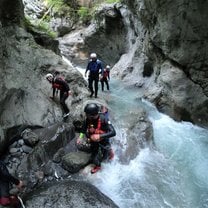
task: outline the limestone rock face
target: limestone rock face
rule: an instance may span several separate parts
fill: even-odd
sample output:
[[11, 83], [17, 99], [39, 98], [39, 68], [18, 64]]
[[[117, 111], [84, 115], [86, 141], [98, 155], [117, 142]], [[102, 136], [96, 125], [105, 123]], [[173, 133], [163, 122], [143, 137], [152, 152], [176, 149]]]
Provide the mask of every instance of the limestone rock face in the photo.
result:
[[[20, 1], [16, 1], [15, 11], [7, 5], [5, 4], [11, 1], [1, 1], [0, 14], [0, 84], [0, 91], [1, 95], [0, 100], [0, 146], [3, 147], [5, 143], [5, 136], [7, 129], [24, 124], [35, 126], [46, 126], [62, 119], [62, 111], [58, 99], [54, 102], [49, 98], [52, 94], [51, 84], [46, 81], [45, 76], [48, 73], [52, 73], [56, 70], [60, 71], [65, 76], [67, 81], [73, 83], [70, 87], [74, 94], [67, 99], [67, 103], [70, 107], [71, 102], [75, 99], [79, 100], [78, 96], [84, 87], [85, 89], [85, 82], [80, 73], [76, 71], [73, 67], [65, 63], [61, 57], [49, 50], [47, 50], [36, 44], [32, 35], [26, 32], [25, 29], [19, 26], [23, 17], [22, 2]], [[85, 90], [83, 90], [83, 95], [85, 94]], [[8, 6], [11, 10], [7, 9]], [[6, 19], [11, 17], [11, 19]]]
[[24, 123], [28, 123], [31, 125], [46, 125], [50, 120], [53, 121], [53, 111], [54, 107], [60, 114], [58, 107], [52, 105], [47, 95], [51, 91], [49, 83], [48, 84], [44, 78], [45, 74], [43, 70], [48, 63], [49, 66], [58, 64], [60, 58], [46, 50], [40, 48], [36, 45], [31, 36], [22, 29], [16, 26], [5, 27], [1, 34], [4, 38], [2, 44], [1, 50], [3, 53], [2, 55], [0, 73], [4, 76], [1, 76], [1, 87], [0, 91], [1, 95], [0, 101], [1, 105], [1, 127], [10, 127]]
[[[122, 56], [120, 60], [115, 66], [115, 73], [128, 82], [133, 81], [132, 85], [145, 89], [146, 97], [150, 98], [150, 94], [155, 95], [155, 99], [150, 99], [158, 105], [159, 109], [177, 119], [188, 120], [198, 124], [207, 125], [208, 121], [207, 106], [208, 99], [207, 70], [207, 60], [208, 37], [207, 39], [208, 25], [206, 24], [208, 4], [208, 1], [198, 1], [192, 0], [188, 1], [176, 1], [136, 0], [128, 1], [124, 0], [123, 2], [128, 5], [129, 12], [124, 13], [132, 24], [128, 28], [129, 37], [133, 40], [129, 45], [126, 55]], [[151, 73], [146, 74], [147, 71], [146, 64], [149, 63]], [[166, 74], [166, 79], [169, 75], [169, 82], [164, 81], [164, 71]], [[174, 74], [181, 74], [181, 76], [171, 76]], [[123, 70], [118, 70], [123, 66]]]
[[208, 62], [204, 58], [208, 56], [207, 51], [208, 43], [206, 34], [208, 30], [208, 25], [206, 24], [206, 20], [208, 16], [207, 12], [208, 6], [208, 1], [199, 1], [191, 0], [187, 2], [178, 0], [173, 2], [163, 1], [149, 1], [144, 1], [144, 9], [146, 9], [147, 14], [142, 15], [145, 21], [143, 22], [148, 29], [150, 34], [150, 38], [155, 46], [161, 49], [165, 56], [176, 62], [182, 66], [186, 68], [194, 68], [203, 70], [202, 63], [206, 64]]
[[60, 49], [63, 55], [73, 62], [79, 66], [86, 67], [89, 57], [90, 53], [94, 52], [97, 53], [99, 59], [103, 61], [104, 65], [112, 65], [119, 60], [121, 55], [125, 53], [126, 45], [125, 43], [126, 39], [126, 35], [127, 31], [125, 26], [118, 6], [109, 4], [104, 4], [96, 10], [95, 19], [89, 27], [74, 31], [68, 34], [63, 37], [59, 38], [60, 45]]

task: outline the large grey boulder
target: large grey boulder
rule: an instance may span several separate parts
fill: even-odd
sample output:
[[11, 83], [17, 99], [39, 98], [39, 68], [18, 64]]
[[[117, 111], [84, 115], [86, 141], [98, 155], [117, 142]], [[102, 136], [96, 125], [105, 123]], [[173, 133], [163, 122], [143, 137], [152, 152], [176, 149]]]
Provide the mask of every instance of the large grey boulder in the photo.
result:
[[[126, 146], [125, 151], [121, 152], [119, 152], [119, 157], [123, 163], [127, 163], [127, 164], [137, 156], [141, 149], [145, 148], [148, 144], [150, 147], [153, 142], [153, 129], [152, 125], [147, 116], [147, 114], [144, 109], [140, 108], [136, 108], [138, 109], [131, 109], [125, 116], [125, 122], [126, 136], [123, 136], [124, 138], [119, 142], [121, 142], [120, 146], [124, 145]], [[122, 132], [118, 132], [118, 134], [121, 134], [120, 137], [122, 137]]]
[[[3, 143], [5, 137], [4, 132], [9, 128], [23, 124], [32, 125], [46, 126], [62, 119], [62, 111], [59, 102], [54, 102], [49, 98], [52, 94], [51, 84], [48, 83], [45, 78], [46, 73], [52, 73], [56, 70], [59, 70], [66, 78], [72, 91], [73, 95], [67, 99], [67, 104], [70, 109], [71, 102], [75, 99], [77, 103], [82, 99], [85, 93], [81, 94], [85, 82], [81, 74], [72, 67], [63, 61], [60, 56], [58, 56], [49, 50], [44, 49], [37, 45], [33, 39], [33, 37], [22, 28], [15, 26], [10, 26], [0, 30], [1, 34], [4, 38], [1, 43], [1, 54], [0, 63], [1, 65], [0, 72], [3, 76], [0, 77], [0, 87], [1, 99], [0, 97], [1, 113], [0, 117], [1, 123], [1, 140]], [[79, 100], [76, 99], [79, 94]]]
[[27, 208], [32, 208], [43, 207], [47, 208], [51, 207], [56, 208], [64, 207], [83, 208], [114, 208], [119, 207], [115, 203], [102, 193], [98, 189], [92, 185], [85, 182], [71, 181], [64, 181], [60, 182], [46, 185], [30, 193], [26, 198], [26, 202], [25, 204]]
[[65, 155], [62, 159], [62, 164], [63, 168], [70, 172], [71, 173], [75, 173], [82, 169], [83, 168], [89, 163], [91, 154], [83, 152], [79, 151], [81, 152], [72, 152]]
[[[61, 157], [67, 153], [67, 151], [65, 148], [75, 136], [73, 124], [69, 123], [60, 122], [53, 125], [44, 128], [28, 129], [30, 128], [24, 129], [20, 135], [16, 134], [16, 140], [13, 144], [9, 146], [9, 150], [10, 154], [7, 155], [6, 161], [8, 161], [8, 166], [11, 170], [10, 172], [25, 181], [27, 185], [26, 189], [29, 190], [40, 183], [45, 182], [49, 180], [54, 180], [58, 178], [63, 178], [68, 176], [70, 174], [68, 172], [62, 169], [60, 164], [61, 160], [58, 160], [58, 157]], [[35, 136], [40, 140], [30, 148], [23, 142], [29, 140], [25, 140], [26, 134], [29, 136]], [[23, 136], [24, 140], [22, 138]]]

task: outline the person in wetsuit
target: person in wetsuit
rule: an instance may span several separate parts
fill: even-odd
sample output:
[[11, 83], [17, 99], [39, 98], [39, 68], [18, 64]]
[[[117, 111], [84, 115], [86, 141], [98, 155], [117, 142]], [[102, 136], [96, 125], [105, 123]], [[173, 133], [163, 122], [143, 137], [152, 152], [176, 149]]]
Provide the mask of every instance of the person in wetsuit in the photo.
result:
[[46, 79], [52, 84], [53, 92], [53, 93], [52, 97], [49, 98], [54, 99], [55, 95], [57, 89], [60, 90], [60, 103], [64, 112], [64, 117], [67, 117], [69, 114], [69, 109], [66, 104], [65, 102], [68, 97], [68, 96], [72, 94], [69, 87], [68, 83], [62, 78], [59, 76], [54, 77], [53, 75], [49, 73], [49, 74], [46, 75]]
[[108, 92], [110, 90], [109, 87], [110, 73], [110, 67], [111, 66], [107, 65], [103, 72], [103, 75], [100, 80], [101, 84], [102, 91], [104, 91], [104, 84], [105, 82]]
[[112, 159], [113, 155], [109, 138], [113, 137], [117, 134], [113, 126], [105, 114], [101, 113], [99, 113], [99, 106], [94, 103], [90, 103], [85, 106], [84, 111], [86, 115], [86, 119], [83, 123], [82, 129], [80, 132], [79, 139], [78, 137], [77, 143], [80, 144], [85, 135], [87, 137], [91, 145], [91, 163], [95, 165], [91, 171], [91, 173], [94, 173], [101, 169], [101, 162], [104, 160], [108, 159]]
[[[95, 92], [95, 98], [97, 98], [98, 90], [99, 74], [103, 75], [103, 69], [101, 61], [97, 59], [97, 55], [94, 53], [93, 52], [90, 56], [91, 59], [90, 60], [87, 66], [85, 73], [85, 78], [89, 70], [88, 82], [88, 86], [91, 92], [90, 97], [92, 97]], [[93, 87], [93, 81], [94, 83], [94, 90]]]
[[18, 199], [17, 200], [17, 196], [11, 196], [9, 192], [10, 188], [10, 184], [15, 184], [17, 188], [21, 190], [23, 187], [24, 186], [23, 181], [20, 180], [12, 176], [9, 172], [7, 168], [5, 163], [0, 158], [0, 205], [5, 206], [13, 207], [17, 208], [21, 207], [21, 205]]

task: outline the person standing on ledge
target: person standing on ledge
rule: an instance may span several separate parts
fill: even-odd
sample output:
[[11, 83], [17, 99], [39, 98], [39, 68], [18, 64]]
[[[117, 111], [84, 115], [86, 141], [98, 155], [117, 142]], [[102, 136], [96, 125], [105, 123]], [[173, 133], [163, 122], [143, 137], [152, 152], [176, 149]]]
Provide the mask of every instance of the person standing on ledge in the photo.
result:
[[104, 70], [103, 75], [100, 80], [101, 84], [102, 91], [104, 91], [104, 84], [105, 82], [108, 92], [110, 90], [109, 87], [110, 73], [110, 67], [108, 64]]
[[[90, 60], [87, 66], [85, 73], [85, 78], [89, 70], [88, 82], [88, 86], [91, 93], [90, 96], [91, 98], [95, 92], [95, 98], [97, 98], [98, 90], [99, 75], [100, 73], [103, 77], [103, 70], [102, 63], [101, 61], [97, 59], [97, 57], [96, 53], [91, 53], [90, 58]], [[94, 90], [93, 87], [93, 81], [94, 83]]]

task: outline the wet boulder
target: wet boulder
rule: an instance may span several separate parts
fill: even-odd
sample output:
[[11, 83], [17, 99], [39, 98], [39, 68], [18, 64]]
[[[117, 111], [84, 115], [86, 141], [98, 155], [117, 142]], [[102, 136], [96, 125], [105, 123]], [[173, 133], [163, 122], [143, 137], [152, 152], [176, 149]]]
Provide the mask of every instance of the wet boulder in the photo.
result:
[[25, 204], [27, 208], [48, 207], [69, 207], [78, 208], [83, 207], [89, 208], [87, 207], [94, 208], [114, 208], [119, 207], [115, 203], [96, 188], [92, 185], [85, 182], [75, 181], [61, 181], [63, 182], [58, 182], [51, 184], [47, 184], [28, 194], [25, 198]]

